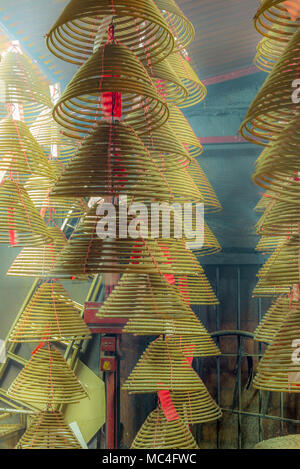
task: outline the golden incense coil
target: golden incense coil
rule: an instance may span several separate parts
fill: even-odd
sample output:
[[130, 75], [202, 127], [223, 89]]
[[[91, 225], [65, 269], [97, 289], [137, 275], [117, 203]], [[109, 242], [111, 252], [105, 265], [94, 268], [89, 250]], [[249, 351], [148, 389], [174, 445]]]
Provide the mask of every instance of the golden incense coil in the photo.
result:
[[202, 271], [197, 276], [193, 275], [185, 275], [175, 274], [175, 284], [181, 292], [183, 297], [189, 304], [200, 305], [218, 305], [219, 302], [202, 268]]
[[[127, 269], [132, 272], [147, 273], [157, 273], [166, 274], [171, 273], [196, 275], [202, 271], [194, 255], [186, 249], [183, 242], [174, 242], [168, 245], [164, 242], [149, 238], [144, 239], [141, 235], [141, 231], [135, 231], [130, 237], [127, 232], [123, 234], [117, 230], [118, 226], [107, 226], [107, 219], [101, 215], [96, 214], [101, 206], [94, 205], [81, 220], [72, 234], [68, 243], [60, 254], [55, 267], [51, 273], [52, 276], [70, 276], [87, 275], [106, 272], [122, 273]], [[108, 230], [102, 230], [106, 225]]]
[[279, 42], [275, 39], [272, 39], [264, 37], [257, 45], [257, 52], [254, 59], [254, 64], [258, 69], [267, 73], [270, 73], [274, 66], [277, 62], [282, 54], [285, 48], [286, 44]]
[[202, 384], [202, 388], [195, 392], [191, 392], [187, 391], [183, 392], [171, 392], [170, 394], [171, 400], [175, 407], [182, 421], [190, 425], [211, 422], [219, 419], [222, 415], [222, 411], [211, 396], [203, 382]]
[[202, 387], [202, 382], [185, 357], [178, 349], [176, 342], [169, 338], [161, 336], [149, 345], [142, 355], [132, 372], [122, 387], [123, 390], [127, 390], [131, 393], [148, 393], [157, 392], [160, 390], [183, 391], [187, 389], [191, 391], [199, 391]]
[[25, 187], [31, 199], [43, 218], [55, 220], [64, 220], [68, 218], [77, 218], [81, 216], [86, 212], [88, 208], [87, 204], [83, 198], [73, 197], [59, 197], [51, 196], [51, 192], [54, 185], [53, 181], [50, 181], [46, 178], [38, 176], [33, 176], [27, 180]]
[[178, 169], [178, 164], [183, 167], [185, 167], [190, 164], [192, 158], [182, 144], [178, 139], [169, 124], [166, 123], [158, 129], [141, 135], [140, 137], [146, 148], [149, 152], [154, 161], [161, 170], [166, 171], [164, 170], [170, 171]]
[[18, 276], [41, 277], [50, 277], [50, 272], [54, 267], [59, 253], [67, 242], [65, 236], [61, 230], [57, 228], [48, 228], [49, 232], [53, 239], [52, 243], [36, 247], [26, 247], [22, 249], [12, 264], [7, 273], [8, 276]]
[[188, 97], [188, 91], [181, 80], [176, 73], [167, 60], [165, 60], [153, 65], [149, 65], [148, 72], [160, 96], [164, 99], [171, 104], [178, 105], [184, 102]]
[[194, 157], [189, 152], [187, 145], [183, 144], [170, 125], [165, 123], [158, 129], [149, 129], [149, 133], [144, 133], [139, 135], [140, 138], [149, 152], [152, 158], [160, 169], [167, 172], [172, 172], [182, 168], [186, 169]]
[[5, 118], [0, 123], [0, 171], [6, 172], [8, 176], [15, 178], [19, 182], [24, 183], [28, 176], [34, 173], [52, 179], [54, 178], [50, 166], [42, 149], [23, 122], [19, 120], [14, 120], [10, 118]]
[[183, 102], [178, 104], [178, 107], [182, 108], [186, 108], [195, 105], [204, 100], [207, 94], [207, 90], [203, 83], [202, 83], [193, 69], [187, 60], [183, 56], [180, 52], [175, 52], [170, 55], [167, 60], [170, 65], [178, 77], [181, 79], [182, 83], [188, 91], [188, 98]]
[[178, 6], [174, 0], [154, 0], [154, 2], [162, 12], [163, 15], [170, 29], [174, 36], [175, 40], [175, 45], [176, 49], [184, 49], [191, 43], [194, 38], [195, 32], [194, 27], [190, 20], [186, 17], [182, 11]]
[[256, 205], [254, 209], [256, 212], [260, 213], [264, 212], [272, 197], [272, 194], [269, 192], [265, 192], [267, 193], [264, 193]]
[[33, 353], [30, 360], [18, 375], [11, 385], [7, 392], [8, 396], [20, 402], [27, 402], [47, 405], [48, 404], [54, 405], [66, 403], [76, 403], [89, 396], [70, 367], [60, 352], [50, 343], [46, 343], [42, 348], [37, 348]]
[[201, 155], [203, 151], [202, 145], [201, 145], [199, 140], [196, 136], [190, 125], [180, 109], [175, 106], [169, 106], [169, 118], [168, 123], [171, 127], [178, 139], [189, 152], [192, 157], [195, 158]]
[[49, 120], [52, 105], [49, 88], [41, 82], [40, 78], [35, 68], [24, 55], [14, 51], [10, 51], [5, 54], [0, 63], [0, 81], [5, 91], [5, 95], [1, 97], [0, 108], [0, 117], [1, 119], [7, 116], [10, 107], [11, 112], [17, 110], [15, 106], [19, 106], [20, 117], [23, 118], [26, 124], [31, 124], [37, 117], [40, 113], [45, 112], [44, 117], [45, 121]]
[[299, 106], [293, 102], [293, 81], [299, 78], [298, 60], [300, 49], [300, 30], [294, 34], [282, 55], [267, 78], [251, 105], [243, 122], [240, 128], [240, 132], [245, 139], [253, 143], [261, 145], [266, 145], [276, 140], [285, 128], [298, 113]]
[[203, 233], [204, 238], [203, 239], [203, 244], [200, 248], [199, 243], [192, 241], [194, 240], [189, 238], [184, 237], [184, 240], [188, 243], [187, 247], [192, 250], [195, 255], [200, 256], [205, 256], [215, 254], [221, 252], [222, 249], [217, 239], [211, 230], [208, 226], [206, 222], [204, 222]]
[[147, 275], [125, 274], [119, 283], [100, 309], [97, 316], [102, 317], [124, 317], [129, 319], [123, 330], [124, 333], [132, 333], [136, 335], [156, 335], [167, 334], [174, 335], [201, 335], [208, 336], [207, 331], [191, 309], [184, 301], [177, 288], [169, 284], [162, 275]]
[[149, 0], [107, 0], [87, 0], [83, 3], [79, 0], [71, 0], [49, 32], [46, 39], [48, 49], [57, 57], [80, 66], [93, 53], [95, 43], [103, 38], [104, 43], [107, 39], [107, 28], [113, 21], [114, 29], [112, 35], [121, 43], [130, 49], [141, 60], [152, 63], [162, 60], [170, 54], [174, 47], [174, 37], [158, 8]]
[[253, 384], [255, 388], [268, 391], [289, 392], [300, 393], [300, 368], [298, 360], [299, 334], [300, 325], [299, 318], [299, 301], [298, 305], [292, 304], [290, 309], [283, 324], [275, 336], [274, 339], [267, 349], [258, 366], [258, 371], [254, 379]]
[[13, 245], [24, 246], [28, 245], [37, 246], [52, 241], [48, 229], [23, 186], [17, 182], [7, 179], [0, 182], [0, 243], [4, 243]]
[[187, 358], [215, 356], [222, 355], [218, 347], [210, 335], [208, 333], [205, 335], [186, 335], [178, 336], [170, 335], [172, 336], [167, 336], [182, 354]]
[[[86, 138], [68, 165], [62, 173], [51, 192], [51, 197], [102, 197], [122, 195], [137, 196], [148, 198], [156, 194], [160, 200], [173, 200], [174, 196], [165, 176], [158, 168], [145, 148], [142, 142], [132, 129], [122, 122], [109, 123], [105, 122], [100, 122], [90, 135]], [[181, 184], [183, 193], [185, 188], [184, 180]], [[179, 175], [175, 180], [180, 185]]]
[[50, 281], [50, 283], [43, 283], [37, 290], [22, 313], [9, 336], [9, 342], [41, 342], [42, 340], [53, 341], [59, 341], [84, 340], [91, 337], [90, 331], [80, 315], [82, 307], [73, 301], [63, 286], [59, 283]]
[[[260, 278], [264, 278], [269, 270], [272, 264], [274, 263], [278, 256], [280, 251], [280, 247], [278, 245], [278, 247], [269, 257], [260, 269], [257, 275]], [[286, 242], [287, 238], [286, 237], [284, 242]]]
[[[115, 119], [125, 119], [129, 125], [134, 127], [137, 132], [149, 132], [149, 130], [158, 128], [167, 121], [169, 114], [167, 106], [156, 90], [146, 70], [136, 56], [121, 44], [112, 43], [99, 48], [76, 73], [55, 106], [53, 112], [53, 116], [57, 123], [64, 127], [66, 137], [81, 138], [87, 135], [93, 126], [97, 125], [98, 121], [104, 118], [111, 121]], [[112, 93], [110, 105], [106, 104], [106, 93]]]
[[267, 343], [272, 343], [276, 334], [279, 330], [287, 317], [291, 309], [296, 308], [299, 312], [299, 302], [293, 299], [286, 296], [280, 296], [277, 300], [268, 310], [260, 323], [257, 327], [255, 331], [254, 336], [255, 340]]
[[274, 251], [278, 246], [286, 240], [286, 236], [267, 236], [263, 235], [260, 240], [255, 249], [257, 251], [261, 251], [267, 253]]
[[129, 318], [137, 316], [135, 315], [143, 314], [143, 316], [153, 320], [157, 318], [176, 318], [180, 319], [190, 314], [190, 309], [183, 300], [178, 289], [173, 285], [169, 284], [164, 277], [158, 274], [143, 274], [125, 273], [113, 291], [101, 307], [96, 316], [106, 318], [106, 317]]
[[165, 416], [160, 406], [149, 415], [136, 436], [132, 444], [131, 449], [199, 449], [186, 423], [179, 419], [168, 421]]
[[300, 118], [296, 115], [289, 123], [275, 141], [269, 146], [265, 148], [256, 161], [256, 168], [253, 177], [255, 183], [263, 187], [268, 187], [273, 177], [284, 177], [292, 176], [293, 173], [297, 173], [299, 168], [297, 158], [300, 141], [300, 135], [299, 128]]
[[272, 261], [263, 278], [265, 284], [271, 285], [288, 286], [295, 284], [300, 283], [300, 275], [299, 256], [300, 242], [299, 235], [292, 235], [289, 239], [279, 246], [275, 252], [274, 260]]
[[289, 286], [275, 285], [266, 285], [263, 277], [262, 279], [260, 279], [253, 291], [252, 296], [255, 297], [277, 297], [282, 294], [287, 294], [291, 291]]
[[174, 318], [171, 314], [169, 318], [156, 317], [155, 319], [145, 317], [142, 312], [129, 319], [122, 332], [143, 336], [168, 334], [173, 335], [183, 335], [187, 333], [190, 335], [204, 335], [205, 331], [202, 324], [191, 310], [190, 312], [186, 314], [184, 318]]
[[287, 203], [285, 200], [277, 199], [273, 199], [269, 204], [256, 225], [257, 233], [264, 235], [262, 236], [286, 237], [292, 234], [299, 232], [300, 212], [300, 206]]
[[32, 420], [29, 426], [17, 444], [16, 449], [83, 449], [69, 426], [65, 421], [63, 414], [57, 411], [52, 411], [46, 410], [36, 414]]
[[52, 117], [49, 121], [45, 123], [42, 116], [38, 116], [30, 128], [31, 133], [47, 155], [53, 159], [57, 158], [61, 161], [68, 162], [73, 156], [78, 146], [78, 142], [73, 138], [69, 138], [63, 135], [64, 130], [56, 122]]
[[215, 213], [221, 211], [222, 207], [213, 188], [210, 183], [201, 167], [196, 159], [193, 159], [191, 163], [187, 169], [187, 171], [192, 178], [199, 189], [203, 197], [204, 201], [204, 209], [206, 213]]
[[284, 0], [262, 0], [259, 8], [254, 18], [255, 27], [259, 33], [266, 37], [274, 40], [279, 43], [286, 44], [294, 33], [298, 30], [300, 23], [300, 12], [299, 5], [297, 5], [297, 0], [288, 1]]

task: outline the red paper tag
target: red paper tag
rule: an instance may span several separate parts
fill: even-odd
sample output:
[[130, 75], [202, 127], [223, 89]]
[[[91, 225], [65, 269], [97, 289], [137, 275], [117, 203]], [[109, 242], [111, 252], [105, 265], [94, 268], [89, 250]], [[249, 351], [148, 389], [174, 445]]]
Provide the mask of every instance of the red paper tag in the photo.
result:
[[8, 218], [9, 236], [9, 243], [11, 246], [15, 246], [16, 244], [16, 239], [14, 227], [14, 208], [9, 208], [8, 211]]
[[164, 274], [165, 279], [166, 279], [169, 284], [174, 285], [175, 283], [175, 278], [173, 274]]
[[112, 118], [121, 118], [122, 116], [122, 96], [120, 92], [106, 92], [102, 93], [102, 98], [103, 112], [105, 117]]
[[[158, 397], [165, 416], [168, 422], [173, 421], [180, 419], [179, 418], [179, 416], [171, 399], [170, 392], [169, 390], [162, 390], [158, 391]], [[159, 386], [162, 386], [162, 383], [158, 383]]]

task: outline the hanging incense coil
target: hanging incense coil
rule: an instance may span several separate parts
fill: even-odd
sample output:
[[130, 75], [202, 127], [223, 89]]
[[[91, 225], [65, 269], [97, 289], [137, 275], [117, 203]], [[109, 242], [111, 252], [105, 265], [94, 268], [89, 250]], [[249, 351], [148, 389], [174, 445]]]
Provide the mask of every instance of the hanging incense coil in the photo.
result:
[[185, 167], [190, 164], [192, 158], [184, 147], [179, 141], [172, 129], [170, 125], [166, 123], [157, 130], [151, 131], [151, 133], [142, 134], [140, 137], [156, 165], [163, 171], [167, 170], [170, 171], [178, 169], [178, 164], [183, 167]]
[[16, 449], [83, 449], [69, 426], [65, 421], [62, 413], [57, 411], [51, 411], [48, 410], [37, 413], [34, 417], [26, 431], [17, 444]]
[[193, 25], [190, 20], [186, 17], [182, 11], [175, 2], [174, 0], [155, 0], [154, 2], [158, 7], [161, 11], [175, 39], [175, 45], [176, 49], [184, 49], [191, 43], [194, 38], [195, 34], [195, 30]]
[[[77, 218], [81, 216], [86, 212], [88, 208], [87, 204], [83, 198], [73, 197], [56, 197], [51, 195], [55, 181], [51, 181], [47, 178], [39, 176], [32, 176], [26, 181], [25, 188], [29, 195], [35, 206], [39, 211], [42, 216], [49, 219], [56, 220], [71, 218]], [[63, 168], [61, 168], [61, 162], [57, 161], [51, 161], [50, 165], [57, 179]]]
[[[203, 203], [204, 201], [203, 197], [199, 189], [190, 175], [185, 168], [178, 166], [176, 170], [168, 171], [160, 174], [162, 178], [164, 183], [169, 190], [170, 195], [169, 200], [170, 202], [182, 204], [187, 203]], [[160, 201], [159, 194], [154, 193], [147, 199], [146, 195], [138, 195], [135, 197], [135, 201], [141, 201], [147, 203], [151, 202]]]
[[184, 301], [176, 287], [169, 285], [162, 275], [145, 275], [125, 274], [98, 312], [99, 317], [125, 317], [129, 319], [123, 330], [124, 333], [132, 333], [136, 335], [152, 335], [171, 334], [182, 335], [186, 334], [191, 335], [207, 335], [207, 331], [191, 309]]
[[148, 72], [160, 96], [164, 99], [169, 103], [174, 105], [178, 105], [184, 102], [188, 97], [188, 91], [167, 60], [165, 60], [153, 65], [149, 65]]
[[53, 176], [50, 166], [42, 149], [31, 134], [26, 125], [21, 121], [8, 118], [0, 121], [0, 171], [7, 172], [9, 176], [15, 178], [19, 183], [24, 183], [28, 176], [34, 173], [47, 177], [51, 179]]
[[298, 110], [299, 107], [293, 101], [293, 89], [292, 85], [295, 79], [299, 79], [298, 60], [300, 49], [300, 30], [291, 39], [282, 55], [267, 78], [256, 97], [253, 101], [243, 122], [240, 129], [241, 135], [248, 141], [261, 145], [266, 145], [270, 142], [275, 141], [292, 119], [299, 115]]
[[66, 238], [62, 231], [57, 228], [48, 228], [49, 232], [53, 239], [53, 242], [39, 247], [26, 247], [22, 249], [12, 264], [7, 273], [8, 276], [17, 276], [40, 277], [46, 277], [50, 276], [50, 272], [54, 267], [59, 253], [66, 244]]
[[264, 277], [260, 279], [253, 291], [252, 296], [260, 298], [261, 297], [277, 297], [282, 294], [288, 294], [290, 291], [290, 287], [288, 286], [274, 285], [266, 285], [264, 281]]
[[102, 224], [106, 225], [107, 221], [104, 216], [96, 214], [101, 206], [94, 205], [82, 219], [74, 231], [67, 245], [62, 251], [52, 272], [52, 276], [87, 275], [106, 272], [122, 273], [128, 268], [131, 272], [144, 273], [156, 273], [167, 274], [171, 273], [196, 275], [202, 272], [194, 255], [184, 247], [184, 243], [178, 243], [172, 246], [150, 238], [143, 239], [140, 230], [130, 236], [127, 231], [128, 225], [125, 224], [126, 232], [120, 236], [119, 225], [115, 224], [108, 226], [108, 231], [102, 230]]
[[278, 298], [276, 302], [272, 304], [260, 323], [257, 327], [254, 334], [254, 340], [267, 343], [272, 343], [276, 334], [280, 329], [287, 317], [291, 309], [295, 309], [299, 310], [299, 302], [290, 298], [283, 296]]
[[132, 444], [131, 449], [199, 449], [187, 425], [180, 419], [168, 421], [165, 416], [160, 406], [149, 415], [136, 436]]
[[[260, 269], [257, 275], [258, 277], [263, 278], [265, 277], [271, 266], [276, 260], [280, 251], [281, 247], [280, 248], [278, 247], [270, 256], [264, 264]], [[286, 242], [286, 238], [285, 241], [283, 242]]]
[[285, 48], [286, 44], [278, 42], [277, 40], [271, 39], [265, 37], [258, 43], [256, 57], [255, 55], [254, 62], [255, 66], [260, 70], [267, 73], [270, 73], [282, 54]]
[[104, 318], [108, 317], [127, 318], [135, 317], [136, 315], [141, 313], [152, 320], [159, 318], [176, 318], [180, 319], [190, 314], [190, 310], [184, 302], [177, 288], [169, 284], [163, 276], [158, 274], [143, 274], [125, 273], [111, 294], [101, 307], [97, 316]]
[[265, 236], [277, 236], [286, 237], [292, 234], [299, 232], [300, 212], [300, 206], [287, 203], [283, 200], [280, 199], [271, 201], [256, 225], [257, 233], [262, 234]]
[[44, 283], [40, 286], [31, 299], [22, 313], [9, 336], [9, 342], [40, 342], [46, 339], [48, 342], [53, 341], [60, 341], [83, 340], [91, 338], [90, 331], [81, 317], [80, 314], [82, 307], [71, 300], [71, 299], [64, 287], [59, 283], [52, 282], [48, 283]]
[[298, 204], [299, 179], [298, 175], [299, 165], [298, 161], [299, 143], [299, 124], [300, 122], [299, 117], [295, 117], [285, 128], [282, 133], [273, 144], [265, 149], [257, 160], [256, 165], [256, 169], [252, 177], [253, 181], [260, 186], [267, 189], [271, 193], [273, 198], [279, 198], [290, 203]]
[[50, 159], [58, 159], [64, 163], [67, 163], [73, 156], [78, 146], [78, 142], [72, 138], [65, 137], [63, 133], [63, 128], [58, 125], [52, 117], [52, 115], [50, 121], [45, 123], [42, 116], [38, 116], [30, 128], [31, 133]]
[[23, 186], [12, 180], [2, 180], [0, 187], [0, 243], [4, 243], [13, 245], [24, 246], [28, 245], [37, 246], [51, 241], [51, 237], [47, 228]]
[[31, 124], [39, 114], [46, 111], [44, 117], [46, 121], [50, 119], [50, 112], [52, 105], [50, 96], [50, 92], [46, 85], [42, 84], [39, 76], [34, 67], [25, 56], [17, 52], [7, 52], [0, 62], [0, 81], [5, 87], [5, 95], [1, 97], [0, 108], [0, 118], [2, 119], [8, 115], [8, 107], [11, 106], [11, 112], [15, 111], [18, 104], [20, 113], [26, 124]]
[[284, 392], [289, 392], [300, 393], [300, 369], [299, 364], [293, 357], [297, 351], [299, 336], [299, 330], [300, 326], [299, 317], [299, 306], [292, 305], [283, 324], [277, 333], [272, 342], [267, 349], [258, 366], [258, 372], [255, 377], [253, 383], [254, 387], [262, 390]]
[[184, 335], [180, 336], [176, 335], [168, 335], [167, 337], [175, 344], [177, 348], [184, 356], [188, 358], [193, 357], [202, 357], [217, 356], [222, 354], [214, 341], [211, 336], [207, 333], [206, 335]]
[[122, 195], [137, 196], [144, 198], [152, 197], [153, 193], [161, 200], [173, 200], [172, 188], [168, 187], [166, 178], [159, 170], [147, 152], [142, 142], [131, 128], [121, 122], [110, 123], [100, 122], [90, 135], [86, 138], [71, 161], [62, 173], [51, 192], [51, 197], [92, 197], [97, 196], [102, 197]]
[[182, 108], [186, 108], [195, 105], [204, 100], [207, 94], [207, 90], [203, 83], [200, 80], [188, 61], [184, 58], [180, 52], [175, 52], [170, 55], [167, 60], [170, 65], [176, 74], [181, 80], [183, 84], [188, 91], [188, 98], [182, 103], [178, 104], [178, 107]]
[[[143, 205], [143, 209], [148, 209], [144, 216], [140, 217], [144, 229], [147, 234], [147, 236], [165, 240], [168, 245], [174, 241], [177, 247], [180, 242], [179, 249], [191, 251], [198, 256], [211, 255], [221, 251], [221, 247], [218, 241], [204, 220], [202, 213], [197, 213], [196, 206], [191, 206], [190, 212], [177, 205], [178, 194], [173, 205], [168, 206], [161, 203], [151, 205], [149, 201], [142, 201]], [[126, 223], [125, 216], [123, 219], [123, 213], [120, 209], [116, 212], [117, 220], [117, 231], [122, 230], [122, 223]], [[141, 199], [139, 198], [133, 198], [124, 207], [129, 210], [139, 210], [139, 206], [133, 204]], [[176, 194], [176, 188], [174, 184], [174, 191]]]
[[168, 338], [160, 337], [153, 342], [149, 346], [144, 352], [130, 375], [122, 387], [123, 390], [127, 390], [131, 393], [147, 393], [158, 392], [159, 390], [186, 391], [186, 390], [195, 391], [201, 389], [201, 380], [182, 353], [178, 349], [175, 342]]
[[269, 147], [265, 148], [256, 161], [256, 169], [253, 175], [253, 181], [262, 187], [269, 187], [274, 177], [278, 178], [291, 177], [293, 174], [298, 172], [299, 168], [297, 156], [298, 156], [300, 136], [299, 130], [300, 116], [295, 116], [285, 128], [283, 132], [278, 137]]
[[166, 335], [167, 338], [172, 341], [172, 344], [176, 345], [177, 349], [187, 358], [216, 356], [221, 355], [221, 351], [207, 331], [206, 330], [206, 334], [196, 335], [185, 335], [187, 334], [181, 336], [177, 335]]
[[66, 403], [76, 403], [89, 396], [70, 367], [60, 352], [50, 343], [46, 344], [36, 350], [29, 361], [13, 382], [7, 392], [8, 396], [18, 401], [23, 402], [37, 403], [45, 405], [50, 404], [54, 405]]
[[290, 286], [294, 284], [300, 283], [299, 254], [300, 239], [298, 235], [292, 235], [289, 239], [279, 246], [274, 253], [274, 258], [266, 272], [263, 279], [265, 284], [271, 285]]
[[73, 64], [80, 65], [93, 53], [96, 42], [106, 41], [108, 28], [113, 20], [114, 29], [113, 36], [132, 51], [139, 59], [153, 63], [162, 60], [170, 54], [174, 47], [174, 38], [167, 24], [159, 10], [150, 0], [114, 0], [102, 0], [98, 1], [88, 0], [83, 3], [79, 0], [72, 0], [66, 7], [48, 34], [46, 40], [48, 49], [57, 57]]
[[168, 123], [171, 127], [173, 131], [176, 135], [178, 139], [189, 152], [192, 157], [195, 158], [201, 155], [203, 151], [203, 148], [187, 120], [184, 116], [182, 112], [178, 107], [174, 106], [169, 106], [169, 118]]
[[204, 209], [206, 213], [215, 213], [221, 211], [222, 207], [214, 190], [207, 178], [204, 172], [196, 159], [193, 159], [191, 163], [187, 169], [187, 171], [192, 178], [199, 189], [203, 197], [204, 201]]
[[197, 276], [204, 272], [197, 259], [195, 255], [191, 251], [186, 248], [185, 243], [182, 239], [158, 239], [157, 242], [165, 258], [165, 263], [172, 266], [172, 272], [176, 275], [181, 274], [193, 276]]
[[189, 304], [196, 305], [218, 305], [219, 302], [202, 268], [201, 267], [202, 271], [196, 276], [190, 275], [183, 275], [175, 274], [175, 284], [181, 292], [184, 298]]
[[[108, 44], [98, 49], [76, 73], [55, 106], [53, 112], [53, 118], [64, 128], [66, 137], [81, 138], [87, 135], [92, 127], [96, 125], [98, 121], [104, 118], [111, 120], [122, 117], [129, 125], [134, 127], [136, 131], [141, 133], [158, 128], [165, 123], [168, 118], [169, 114], [166, 104], [158, 94], [146, 70], [139, 61], [136, 56], [122, 44]], [[106, 105], [103, 93], [112, 93], [111, 107]]]
[[[292, 1], [280, 0], [263, 0], [254, 18], [254, 22], [256, 30], [265, 37], [275, 40], [275, 41], [283, 44], [287, 43], [294, 33], [298, 30], [300, 23], [300, 11], [299, 6], [295, 0], [295, 7]], [[298, 17], [297, 14], [297, 9], [298, 11]]]
[[172, 317], [172, 314], [167, 317], [158, 317], [154, 319], [144, 317], [142, 312], [129, 319], [122, 332], [140, 336], [159, 335], [165, 334], [176, 335], [184, 335], [188, 331], [190, 335], [204, 335], [203, 326], [192, 310], [181, 319]]
[[278, 246], [286, 240], [286, 236], [267, 236], [263, 235], [265, 236], [261, 236], [261, 238], [255, 249], [257, 251], [265, 252], [269, 253], [274, 251], [274, 250], [278, 248]]
[[175, 407], [182, 421], [190, 425], [211, 422], [219, 419], [222, 415], [222, 411], [211, 396], [203, 383], [202, 384], [202, 388], [195, 392], [191, 392], [187, 391], [183, 392], [171, 392], [170, 394], [171, 400]]
[[291, 177], [283, 178], [279, 178], [275, 177], [270, 184], [270, 189], [272, 192], [272, 199], [279, 200], [288, 204], [299, 205], [299, 189], [300, 185], [299, 184], [300, 178], [295, 174], [291, 174]]
[[273, 197], [273, 194], [270, 192], [266, 192], [260, 199], [256, 205], [254, 209], [255, 211], [259, 213], [264, 212], [270, 201]]
[[211, 230], [208, 226], [206, 222], [204, 222], [203, 231], [203, 245], [199, 247], [199, 242], [195, 242], [190, 237], [189, 239], [184, 237], [184, 239], [187, 243], [187, 246], [197, 257], [202, 256], [212, 255], [221, 252], [222, 249], [217, 239]]

